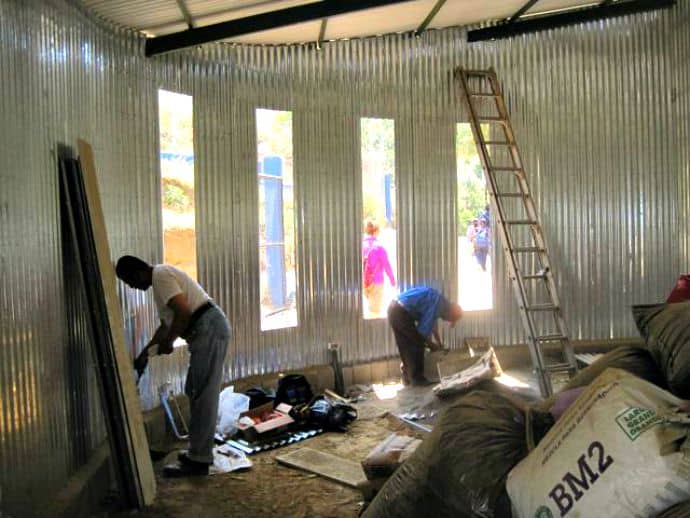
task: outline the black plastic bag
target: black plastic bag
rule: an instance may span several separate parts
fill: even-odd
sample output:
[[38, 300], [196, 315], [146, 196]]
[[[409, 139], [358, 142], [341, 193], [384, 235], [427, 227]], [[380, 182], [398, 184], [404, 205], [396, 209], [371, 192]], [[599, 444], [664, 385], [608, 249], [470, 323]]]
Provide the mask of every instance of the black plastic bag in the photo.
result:
[[283, 377], [278, 381], [278, 386], [274, 402], [274, 407], [281, 403], [285, 403], [294, 406], [310, 402], [314, 396], [310, 385], [305, 376], [300, 374], [291, 374]]

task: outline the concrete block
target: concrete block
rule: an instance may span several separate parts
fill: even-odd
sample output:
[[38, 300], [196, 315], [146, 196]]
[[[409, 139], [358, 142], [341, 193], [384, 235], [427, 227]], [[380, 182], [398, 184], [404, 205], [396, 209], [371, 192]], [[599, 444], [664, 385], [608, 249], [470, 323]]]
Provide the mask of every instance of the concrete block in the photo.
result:
[[370, 384], [372, 379], [372, 375], [371, 364], [360, 364], [354, 366], [354, 384]]
[[400, 365], [400, 359], [396, 357], [387, 361], [387, 372], [388, 380], [393, 381], [400, 381], [401, 376]]
[[346, 389], [352, 385], [354, 384], [354, 368], [352, 367], [343, 367], [343, 374], [344, 384]]
[[326, 389], [334, 390], [335, 386], [335, 376], [332, 367], [328, 366], [323, 366], [318, 368], [318, 392], [322, 392]]
[[371, 383], [381, 383], [386, 381], [388, 377], [388, 362], [384, 360], [385, 361], [378, 361], [371, 364]]

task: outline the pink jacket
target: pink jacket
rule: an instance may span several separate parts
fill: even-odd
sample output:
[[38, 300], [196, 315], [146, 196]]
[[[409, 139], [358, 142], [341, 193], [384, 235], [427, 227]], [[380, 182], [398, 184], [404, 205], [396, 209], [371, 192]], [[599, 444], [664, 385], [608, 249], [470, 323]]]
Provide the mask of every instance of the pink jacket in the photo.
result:
[[388, 257], [387, 253], [384, 247], [380, 245], [374, 236], [368, 236], [364, 238], [362, 251], [363, 255], [363, 259], [365, 266], [364, 276], [366, 285], [366, 278], [372, 278], [374, 284], [383, 284], [384, 280], [384, 270], [393, 286], [395, 283], [395, 279]]

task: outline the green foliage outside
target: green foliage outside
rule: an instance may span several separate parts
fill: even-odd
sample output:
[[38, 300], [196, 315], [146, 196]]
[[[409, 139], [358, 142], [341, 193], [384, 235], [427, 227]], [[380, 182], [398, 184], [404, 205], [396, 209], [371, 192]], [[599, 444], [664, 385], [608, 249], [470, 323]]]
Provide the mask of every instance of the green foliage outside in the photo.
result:
[[164, 181], [163, 186], [163, 203], [164, 207], [178, 212], [183, 212], [193, 208], [193, 204], [189, 194], [183, 187], [169, 181]]
[[484, 208], [489, 202], [486, 186], [484, 172], [480, 162], [470, 125], [466, 124], [457, 124], [456, 139], [456, 151], [458, 182], [458, 214], [459, 232], [463, 232], [471, 222]]
[[[373, 219], [381, 225], [385, 224], [385, 206], [384, 179], [386, 174], [391, 174], [393, 178], [393, 190], [395, 182], [395, 125], [393, 119], [362, 118], [361, 123], [362, 181], [363, 185], [363, 220]], [[396, 212], [393, 208], [392, 215], [392, 226], [395, 227]], [[395, 195], [393, 191], [392, 196], [392, 203], [395, 204]]]

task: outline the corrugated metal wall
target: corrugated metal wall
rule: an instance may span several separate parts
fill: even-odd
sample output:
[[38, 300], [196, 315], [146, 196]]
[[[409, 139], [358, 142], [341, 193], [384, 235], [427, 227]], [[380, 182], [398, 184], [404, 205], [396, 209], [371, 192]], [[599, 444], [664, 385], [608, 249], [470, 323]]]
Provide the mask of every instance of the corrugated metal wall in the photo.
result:
[[[426, 282], [456, 293], [454, 123], [464, 120], [451, 81], [454, 66], [494, 66], [503, 82], [551, 250], [568, 322], [575, 339], [634, 336], [629, 304], [661, 300], [689, 259], [688, 223], [690, 215], [690, 30], [690, 2], [683, 0], [674, 9], [483, 44], [467, 45], [462, 28], [431, 32], [417, 38], [401, 35], [324, 44], [320, 51], [312, 47], [254, 47], [219, 45], [150, 60], [142, 57], [142, 39], [124, 31], [110, 30], [63, 1], [0, 1], [0, 179], [0, 462], [1, 508], [26, 512], [37, 498], [61, 486], [103, 438], [104, 431], [88, 340], [68, 261], [63, 261], [55, 153], [58, 142], [72, 143], [81, 135], [94, 145], [113, 257], [129, 251], [156, 262], [161, 257], [155, 90], [160, 87], [194, 95], [196, 148], [198, 253], [201, 281], [227, 312], [235, 328], [227, 378], [325, 362], [327, 342], [341, 342], [346, 362], [362, 361], [396, 353], [384, 321], [362, 321], [359, 288], [361, 215], [359, 117], [395, 118], [399, 238], [399, 275], [402, 285]], [[259, 333], [258, 221], [254, 113], [256, 107], [293, 110], [296, 206], [298, 210], [299, 328]], [[500, 256], [496, 258], [495, 310], [469, 315], [446, 342], [458, 346], [464, 336], [490, 336], [494, 343], [511, 344], [523, 341], [519, 319]], [[156, 387], [167, 380], [179, 392], [185, 364], [184, 352], [154, 363], [141, 398], [146, 409], [156, 404]], [[149, 298], [122, 296], [130, 333], [134, 308], [142, 304], [148, 329], [155, 321]]]
[[81, 301], [74, 284], [74, 272], [63, 258], [56, 154], [60, 143], [74, 145], [78, 136], [92, 142], [99, 166], [99, 178], [114, 255], [130, 247], [156, 257], [160, 233], [156, 205], [157, 179], [150, 172], [156, 169], [155, 121], [156, 113], [153, 65], [142, 57], [141, 42], [126, 33], [102, 30], [75, 9], [58, 2], [4, 0], [0, 4], [0, 254], [2, 283], [0, 289], [0, 482], [2, 498], [0, 509], [13, 516], [25, 516], [41, 502], [48, 501], [52, 491], [64, 485], [67, 476], [86, 462], [95, 447], [104, 441], [105, 429]]

